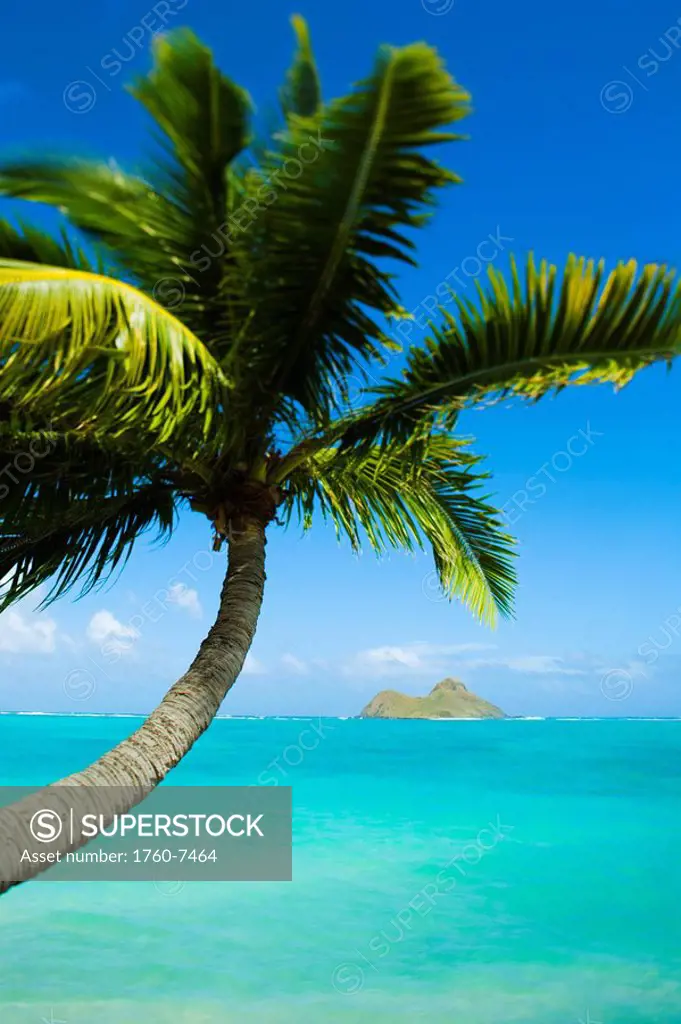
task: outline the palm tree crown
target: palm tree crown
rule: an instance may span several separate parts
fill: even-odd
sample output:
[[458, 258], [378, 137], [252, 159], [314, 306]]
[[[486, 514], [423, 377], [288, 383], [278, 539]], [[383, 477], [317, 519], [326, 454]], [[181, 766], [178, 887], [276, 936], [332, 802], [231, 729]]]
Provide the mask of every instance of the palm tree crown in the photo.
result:
[[506, 393], [535, 398], [566, 385], [608, 380], [621, 386], [640, 368], [679, 351], [679, 289], [665, 267], [622, 264], [606, 277], [601, 266], [571, 257], [559, 282], [556, 268], [529, 259], [524, 272], [513, 265], [510, 282], [493, 270], [474, 304], [453, 296], [423, 344], [408, 351], [403, 375], [363, 391], [359, 408], [349, 403], [347, 379], [379, 364], [394, 344], [385, 319], [405, 315], [385, 260], [415, 265], [410, 230], [426, 222], [438, 190], [460, 180], [429, 155], [436, 144], [462, 138], [450, 129], [467, 114], [469, 98], [426, 44], [381, 49], [371, 74], [342, 99], [324, 102], [306, 25], [296, 17], [297, 52], [281, 93], [280, 121], [264, 140], [251, 135], [251, 99], [216, 68], [210, 51], [185, 29], [155, 40], [152, 70], [130, 88], [155, 123], [161, 146], [143, 174], [127, 173], [114, 164], [66, 160], [13, 163], [0, 167], [0, 193], [56, 206], [87, 239], [87, 252], [66, 234], [59, 241], [29, 227], [0, 222], [0, 441], [6, 463], [41, 437], [50, 438], [48, 453], [11, 487], [0, 512], [0, 576], [7, 580], [3, 607], [52, 578], [51, 600], [76, 583], [91, 588], [124, 562], [140, 532], [150, 527], [169, 535], [182, 502], [209, 517], [218, 544], [247, 520], [300, 519], [307, 528], [319, 511], [357, 546], [364, 540], [377, 550], [430, 544], [445, 592], [458, 595], [485, 620], [510, 612], [514, 579], [511, 541], [481, 488], [485, 478], [468, 444], [451, 436], [461, 409]]

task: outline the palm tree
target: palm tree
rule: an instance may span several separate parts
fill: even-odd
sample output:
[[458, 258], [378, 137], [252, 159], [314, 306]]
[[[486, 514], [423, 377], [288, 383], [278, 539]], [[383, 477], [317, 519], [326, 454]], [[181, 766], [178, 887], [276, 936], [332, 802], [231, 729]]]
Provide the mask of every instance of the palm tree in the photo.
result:
[[[211, 523], [216, 548], [227, 545], [227, 568], [218, 615], [190, 667], [136, 732], [89, 767], [55, 785], [129, 787], [128, 809], [166, 776], [207, 728], [239, 674], [255, 633], [265, 582], [265, 536], [274, 523], [328, 517], [355, 548], [365, 541], [376, 551], [430, 546], [444, 592], [462, 599], [483, 622], [512, 613], [513, 543], [484, 492], [486, 475], [467, 441], [454, 435], [460, 411], [507, 395], [533, 400], [569, 385], [610, 382], [620, 387], [642, 368], [678, 353], [681, 292], [665, 267], [622, 264], [606, 275], [601, 264], [570, 257], [563, 273], [530, 257], [522, 271], [513, 262], [508, 282], [495, 270], [473, 304], [452, 294], [425, 342], [407, 351], [403, 372], [349, 402], [347, 378], [376, 371], [394, 343], [386, 320], [405, 315], [384, 259], [415, 265], [410, 230], [424, 224], [437, 190], [460, 180], [428, 155], [434, 144], [461, 139], [450, 128], [468, 112], [468, 94], [448, 75], [435, 51], [424, 44], [381, 49], [371, 75], [341, 99], [323, 103], [306, 25], [296, 17], [297, 52], [280, 96], [282, 111], [276, 126], [259, 143], [249, 133], [250, 98], [216, 68], [210, 51], [185, 29], [154, 41], [154, 67], [130, 89], [154, 120], [163, 147], [140, 176], [114, 165], [57, 159], [0, 166], [0, 193], [56, 206], [86, 239], [84, 250], [65, 233], [59, 241], [31, 227], [0, 222], [0, 444], [5, 463], [49, 439], [30, 473], [16, 475], [0, 508], [0, 576], [6, 583], [1, 609], [50, 580], [49, 602], [77, 584], [88, 591], [123, 565], [143, 530], [171, 534], [178, 508], [187, 504]], [[43, 867], [18, 862], [24, 806], [0, 811], [0, 891], [36, 875]]]

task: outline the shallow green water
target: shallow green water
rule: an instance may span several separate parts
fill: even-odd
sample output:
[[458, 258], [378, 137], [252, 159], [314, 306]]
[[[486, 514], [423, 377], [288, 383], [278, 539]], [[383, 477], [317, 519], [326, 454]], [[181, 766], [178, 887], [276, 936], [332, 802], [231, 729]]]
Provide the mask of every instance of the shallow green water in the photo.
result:
[[[681, 723], [658, 721], [387, 722], [331, 719], [319, 723], [315, 750], [305, 720], [218, 720], [171, 779], [174, 784], [255, 784], [271, 777], [294, 787], [294, 883], [231, 884], [197, 883], [157, 888], [151, 883], [32, 883], [0, 899], [0, 1023], [39, 1024], [42, 1019], [78, 1024], [214, 1024], [241, 1021], [305, 1024], [330, 1021], [567, 1024], [681, 1023], [681, 860], [679, 856], [681, 785]], [[0, 715], [0, 784], [40, 784], [81, 767], [136, 727], [135, 719]]]

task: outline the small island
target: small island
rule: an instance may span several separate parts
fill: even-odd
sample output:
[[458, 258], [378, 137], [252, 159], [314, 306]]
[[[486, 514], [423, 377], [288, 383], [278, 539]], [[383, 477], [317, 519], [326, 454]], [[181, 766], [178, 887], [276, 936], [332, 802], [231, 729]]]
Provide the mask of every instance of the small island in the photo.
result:
[[451, 678], [446, 678], [437, 684], [426, 697], [412, 697], [393, 690], [385, 690], [376, 695], [360, 714], [360, 718], [427, 719], [498, 719], [507, 717], [501, 709], [471, 693], [461, 681]]

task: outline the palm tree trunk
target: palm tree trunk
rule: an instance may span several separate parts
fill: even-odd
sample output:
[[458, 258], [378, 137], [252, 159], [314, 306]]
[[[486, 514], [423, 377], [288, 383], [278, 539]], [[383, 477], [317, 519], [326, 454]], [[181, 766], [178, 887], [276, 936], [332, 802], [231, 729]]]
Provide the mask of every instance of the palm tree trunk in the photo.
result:
[[[0, 809], [0, 893], [37, 875], [49, 866], [20, 861], [22, 851], [32, 844], [28, 826], [32, 813], [45, 807], [57, 807], [68, 815], [69, 795], [56, 787], [89, 787], [85, 797], [96, 805], [98, 813], [125, 813], [142, 800], [186, 754], [212, 721], [224, 698], [240, 673], [255, 632], [262, 601], [265, 579], [265, 528], [258, 520], [250, 519], [239, 523], [239, 529], [228, 538], [228, 570], [222, 591], [218, 615], [189, 670], [173, 685], [161, 702], [136, 732], [84, 770], [67, 777], [13, 805]], [[84, 843], [70, 844], [65, 829], [59, 841], [50, 845], [50, 851], [65, 855]], [[124, 801], [112, 807], [110, 789], [97, 795], [97, 787], [126, 787]]]

